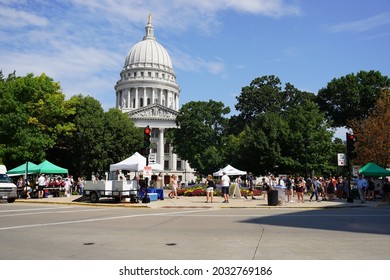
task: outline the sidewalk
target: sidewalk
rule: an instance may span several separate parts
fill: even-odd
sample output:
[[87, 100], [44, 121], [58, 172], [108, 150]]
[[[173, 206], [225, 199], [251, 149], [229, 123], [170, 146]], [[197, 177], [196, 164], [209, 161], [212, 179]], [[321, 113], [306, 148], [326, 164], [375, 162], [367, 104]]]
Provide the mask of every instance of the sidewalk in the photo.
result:
[[84, 198], [79, 195], [75, 195], [68, 197], [57, 197], [38, 199], [18, 199], [14, 202], [21, 203], [45, 203], [54, 204], [81, 205], [105, 207], [117, 207], [140, 208], [150, 208], [154, 209], [161, 208], [268, 208], [272, 209], [281, 208], [311, 209], [334, 208], [368, 207], [376, 207], [384, 205], [390, 205], [390, 202], [383, 202], [382, 200], [372, 201], [368, 201], [364, 204], [361, 204], [360, 200], [356, 200], [352, 203], [349, 203], [345, 200], [336, 199], [332, 202], [328, 201], [324, 201], [318, 202], [314, 201], [310, 202], [308, 196], [305, 196], [305, 203], [296, 203], [296, 197], [293, 198], [295, 202], [285, 202], [280, 205], [274, 206], [269, 206], [268, 201], [263, 199], [263, 197], [256, 197], [256, 200], [241, 198], [230, 198], [229, 203], [222, 203], [223, 198], [219, 197], [214, 197], [214, 203], [205, 203], [206, 197], [202, 196], [198, 197], [192, 196], [180, 196], [179, 199], [172, 199], [168, 198], [166, 190], [164, 200], [151, 201], [150, 203], [143, 203], [115, 202], [113, 199], [101, 198], [98, 203], [91, 203], [88, 198]]

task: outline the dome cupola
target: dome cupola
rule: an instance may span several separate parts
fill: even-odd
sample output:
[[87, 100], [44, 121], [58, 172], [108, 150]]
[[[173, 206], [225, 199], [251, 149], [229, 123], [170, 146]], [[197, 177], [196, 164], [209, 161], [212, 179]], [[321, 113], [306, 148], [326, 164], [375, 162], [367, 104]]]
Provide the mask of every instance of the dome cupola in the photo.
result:
[[169, 72], [173, 73], [173, 68], [171, 59], [168, 53], [164, 47], [156, 41], [156, 39], [154, 36], [154, 29], [152, 23], [152, 18], [150, 14], [148, 17], [148, 22], [145, 28], [146, 34], [143, 38], [143, 40], [132, 47], [127, 56], [125, 62], [124, 69], [129, 70], [133, 68], [151, 68], [158, 69]]

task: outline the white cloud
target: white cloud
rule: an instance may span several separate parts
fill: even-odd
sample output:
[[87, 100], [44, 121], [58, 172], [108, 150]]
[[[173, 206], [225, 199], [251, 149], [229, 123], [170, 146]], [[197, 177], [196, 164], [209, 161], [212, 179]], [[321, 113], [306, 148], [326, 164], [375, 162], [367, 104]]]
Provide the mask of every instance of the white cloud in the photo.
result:
[[154, 22], [162, 27], [174, 27], [178, 30], [184, 30], [197, 28], [206, 32], [218, 25], [218, 12], [229, 10], [244, 13], [277, 17], [302, 14], [299, 6], [294, 4], [286, 4], [284, 0], [199, 0], [195, 1], [191, 0], [172, 0], [162, 5], [160, 0], [134, 0], [129, 3], [119, 0], [103, 0], [99, 1], [93, 0], [72, 0], [72, 3], [86, 8], [91, 12], [104, 11], [105, 16], [116, 18], [120, 17], [125, 18], [135, 23], [144, 23], [147, 14], [152, 13]]
[[194, 57], [177, 49], [178, 48], [172, 48], [170, 54], [172, 56], [174, 67], [183, 70], [187, 72], [202, 72], [204, 71], [216, 75], [222, 74], [226, 71], [226, 67], [223, 61], [219, 58], [207, 59], [200, 57]]
[[4, 27], [9, 28], [18, 27], [18, 28], [26, 26], [44, 26], [48, 24], [48, 20], [44, 17], [38, 16], [32, 13], [11, 8], [4, 6], [0, 6], [0, 27]]
[[[133, 44], [142, 39], [144, 32], [141, 26], [145, 26], [148, 14], [152, 12], [154, 25], [158, 27], [157, 39], [167, 37], [165, 30], [178, 33], [189, 31], [209, 35], [218, 32], [219, 24], [219, 13], [227, 11], [276, 17], [299, 14], [299, 7], [287, 4], [282, 0], [174, 0], [163, 2], [159, 0], [134, 0], [130, 1], [114, 0], [73, 0], [63, 1], [39, 0], [0, 0], [0, 68], [5, 76], [16, 70], [17, 76], [32, 73], [37, 76], [44, 73], [61, 83], [64, 92], [68, 98], [74, 94], [81, 93], [99, 98], [105, 108], [113, 105], [115, 99], [114, 86], [117, 80], [127, 53]], [[174, 67], [189, 72], [209, 73], [223, 77], [227, 74], [227, 67], [223, 59], [190, 54], [178, 50], [168, 41], [167, 48], [174, 61]]]
[[385, 26], [390, 24], [390, 12], [385, 12], [387, 13], [382, 13], [371, 17], [355, 21], [340, 23], [329, 27], [329, 30], [336, 33], [341, 32], [363, 32], [374, 29], [380, 27]]

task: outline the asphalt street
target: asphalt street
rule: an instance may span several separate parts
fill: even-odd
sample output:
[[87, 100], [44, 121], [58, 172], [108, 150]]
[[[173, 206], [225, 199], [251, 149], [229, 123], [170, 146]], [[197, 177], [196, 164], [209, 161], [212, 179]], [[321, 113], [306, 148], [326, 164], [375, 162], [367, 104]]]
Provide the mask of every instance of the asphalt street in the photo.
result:
[[45, 204], [17, 203], [12, 204], [0, 203], [0, 243], [2, 260], [151, 260], [158, 259], [163, 260], [232, 259], [247, 260], [309, 260], [340, 260], [390, 259], [390, 207], [371, 207], [316, 209], [270, 208], [131, 208]]

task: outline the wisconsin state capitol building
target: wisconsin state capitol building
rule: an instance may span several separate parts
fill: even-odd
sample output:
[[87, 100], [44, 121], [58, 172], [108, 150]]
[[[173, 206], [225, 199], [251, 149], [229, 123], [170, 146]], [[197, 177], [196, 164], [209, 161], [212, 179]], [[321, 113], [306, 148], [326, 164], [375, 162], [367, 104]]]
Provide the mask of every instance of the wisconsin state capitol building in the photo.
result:
[[152, 24], [152, 17], [149, 13], [147, 24], [145, 28], [146, 33], [142, 40], [133, 46], [126, 57], [123, 69], [120, 73], [120, 78], [115, 85], [116, 97], [116, 108], [127, 114], [129, 118], [133, 120], [135, 126], [143, 128], [149, 125], [151, 129], [151, 161], [158, 163], [165, 169], [162, 171], [165, 185], [169, 182], [169, 175], [176, 174], [180, 182], [186, 182], [195, 181], [196, 177], [193, 169], [189, 166], [188, 162], [180, 159], [176, 154], [172, 152], [172, 146], [166, 142], [164, 135], [165, 129], [176, 127], [175, 119], [178, 114], [179, 106], [180, 88], [176, 81], [176, 76], [174, 72], [171, 58], [166, 50], [162, 45], [158, 43], [154, 35], [154, 28]]

